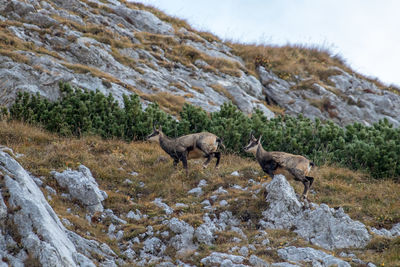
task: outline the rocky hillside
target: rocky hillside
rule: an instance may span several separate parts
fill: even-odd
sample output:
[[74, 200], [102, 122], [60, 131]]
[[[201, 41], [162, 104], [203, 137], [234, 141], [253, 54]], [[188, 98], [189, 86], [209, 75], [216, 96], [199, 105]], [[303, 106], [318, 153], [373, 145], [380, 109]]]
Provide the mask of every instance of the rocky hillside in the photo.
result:
[[[174, 169], [170, 158], [156, 145], [145, 142], [127, 142], [117, 138], [105, 140], [93, 134], [63, 137], [22, 122], [4, 119], [0, 114], [0, 266], [269, 266], [400, 266], [400, 212], [398, 179], [372, 179], [371, 173], [353, 171], [336, 166], [318, 166], [313, 174], [315, 178], [309, 201], [301, 202], [297, 194], [302, 191], [302, 185], [281, 175], [266, 177], [255, 160], [224, 152], [219, 169], [202, 169], [200, 161], [189, 161], [189, 176], [185, 175], [181, 165]], [[223, 42], [211, 34], [194, 30], [186, 22], [168, 16], [152, 8], [117, 0], [41, 0], [0, 0], [0, 106], [10, 106], [19, 91], [38, 93], [53, 101], [60, 96], [59, 82], [65, 82], [89, 90], [97, 90], [121, 100], [123, 94], [138, 94], [143, 103], [156, 102], [169, 113], [177, 116], [185, 102], [197, 105], [210, 112], [219, 110], [223, 103], [231, 101], [247, 114], [258, 108], [269, 118], [282, 113], [332, 120], [342, 125], [354, 122], [372, 123], [384, 118], [396, 126], [400, 126], [400, 116], [396, 111], [400, 106], [399, 89], [386, 86], [353, 72], [338, 58], [318, 49], [243, 45]], [[375, 130], [386, 129], [386, 122]], [[396, 148], [393, 140], [386, 145]], [[336, 132], [344, 130], [336, 125]]]
[[106, 94], [111, 93], [119, 100], [123, 94], [138, 93], [144, 102], [157, 101], [164, 109], [176, 115], [185, 102], [193, 103], [209, 111], [216, 111], [223, 102], [232, 101], [243, 111], [250, 113], [256, 108], [260, 109], [269, 117], [273, 117], [274, 113], [301, 114], [313, 118], [330, 119], [342, 125], [354, 122], [373, 123], [385, 117], [396, 126], [400, 125], [400, 115], [396, 112], [400, 107], [400, 97], [396, 88], [385, 86], [351, 71], [342, 62], [325, 51], [295, 47], [276, 47], [244, 45], [225, 43], [208, 33], [196, 31], [183, 21], [168, 16], [154, 9], [137, 4], [114, 0], [102, 1], [92, 0], [73, 1], [1, 0], [0, 5], [0, 104], [9, 105], [15, 97], [17, 91], [37, 92], [50, 99], [56, 99], [59, 95], [58, 82], [62, 81], [91, 90], [99, 90]]
[[254, 161], [227, 154], [223, 155], [220, 169], [209, 168], [202, 171], [201, 162], [190, 161], [188, 178], [180, 167], [174, 171], [172, 163], [158, 146], [141, 142], [128, 144], [117, 140], [108, 141], [95, 137], [77, 139], [62, 138], [22, 124], [0, 122], [0, 142], [5, 145], [0, 150], [0, 266], [232, 266], [385, 266], [399, 266], [400, 233], [398, 196], [399, 184], [389, 180], [383, 181], [372, 180], [363, 174], [326, 166], [320, 167], [310, 197], [313, 202], [299, 202], [297, 192], [301, 192], [303, 186], [278, 174], [271, 182]]

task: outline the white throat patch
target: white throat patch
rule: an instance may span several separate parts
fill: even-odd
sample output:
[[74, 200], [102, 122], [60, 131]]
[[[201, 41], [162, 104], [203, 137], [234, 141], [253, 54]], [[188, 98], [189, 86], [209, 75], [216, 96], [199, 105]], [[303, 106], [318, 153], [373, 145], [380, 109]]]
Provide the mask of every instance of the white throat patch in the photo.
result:
[[159, 143], [159, 139], [160, 135], [155, 135], [157, 136], [153, 136], [147, 139], [149, 140], [147, 141]]

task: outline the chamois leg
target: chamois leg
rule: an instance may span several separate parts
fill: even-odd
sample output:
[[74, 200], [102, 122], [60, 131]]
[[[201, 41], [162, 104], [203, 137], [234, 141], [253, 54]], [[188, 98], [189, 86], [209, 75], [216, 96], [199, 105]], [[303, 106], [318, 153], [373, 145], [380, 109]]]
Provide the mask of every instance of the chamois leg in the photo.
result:
[[187, 157], [187, 153], [183, 153], [181, 156], [181, 160], [186, 173], [186, 176], [188, 176], [188, 170]]
[[176, 168], [178, 163], [179, 163], [179, 158], [174, 158], [174, 160], [173, 164], [174, 168]]
[[217, 161], [215, 167], [218, 168], [219, 168], [219, 165], [221, 156], [221, 152], [214, 152], [214, 156], [216, 157]]
[[304, 190], [301, 198], [302, 200], [306, 199], [309, 200], [308, 198], [308, 194], [310, 186], [310, 181], [306, 179], [307, 180], [303, 180], [302, 182], [304, 186]]
[[307, 179], [305, 175], [299, 170], [295, 169], [288, 169], [289, 172], [293, 175], [295, 180], [297, 181], [301, 181], [302, 182], [304, 186], [304, 190], [301, 197], [301, 200], [307, 199], [308, 201], [308, 193], [310, 186], [311, 182], [312, 183], [310, 179]]
[[263, 171], [266, 173], [272, 178], [274, 177], [273, 169], [271, 168], [263, 168]]
[[309, 187], [311, 188], [312, 184], [313, 184], [314, 178], [309, 176], [306, 176], [306, 178], [310, 183]]
[[203, 164], [203, 168], [207, 168], [207, 167], [214, 155], [212, 154], [208, 154], [205, 156], [207, 159]]
[[263, 171], [266, 173], [272, 178], [274, 177], [274, 171], [278, 168], [278, 164], [275, 161], [271, 160], [267, 162], [262, 166]]

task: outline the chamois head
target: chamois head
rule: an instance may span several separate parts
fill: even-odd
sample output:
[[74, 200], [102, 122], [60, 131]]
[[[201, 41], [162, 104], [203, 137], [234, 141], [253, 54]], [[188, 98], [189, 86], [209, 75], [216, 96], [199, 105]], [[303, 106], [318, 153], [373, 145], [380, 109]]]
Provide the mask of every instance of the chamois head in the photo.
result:
[[254, 137], [254, 136], [251, 132], [250, 137], [250, 139], [248, 145], [247, 145], [243, 148], [245, 152], [256, 154], [258, 146], [259, 145], [261, 141], [262, 135], [260, 135], [260, 137], [258, 139]]
[[154, 125], [153, 127], [153, 132], [149, 135], [147, 136], [146, 140], [153, 142], [155, 142], [159, 143], [159, 138], [162, 133], [162, 128], [160, 125], [157, 129]]

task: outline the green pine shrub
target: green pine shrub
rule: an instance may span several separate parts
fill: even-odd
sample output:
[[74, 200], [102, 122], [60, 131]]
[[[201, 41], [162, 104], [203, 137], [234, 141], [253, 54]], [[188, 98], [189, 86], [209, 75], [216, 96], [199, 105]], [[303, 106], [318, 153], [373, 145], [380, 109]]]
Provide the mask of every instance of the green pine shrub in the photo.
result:
[[229, 152], [245, 155], [242, 149], [247, 143], [251, 132], [256, 136], [263, 135], [262, 141], [265, 149], [269, 151], [282, 151], [290, 153], [304, 155], [319, 165], [326, 163], [335, 163], [357, 170], [364, 170], [370, 173], [373, 177], [380, 178], [388, 177], [399, 179], [400, 173], [400, 128], [394, 128], [387, 120], [383, 120], [370, 127], [357, 123], [352, 124], [342, 128], [330, 121], [322, 123], [319, 119], [311, 120], [301, 115], [297, 117], [281, 116], [268, 120], [260, 110], [256, 110], [250, 117], [243, 113], [233, 103], [226, 103], [222, 105], [220, 110], [209, 114], [199, 107], [185, 104], [179, 114], [180, 120], [178, 121], [160, 109], [157, 103], [150, 104], [144, 110], [137, 95], [123, 96], [123, 106], [110, 95], [106, 96], [100, 92], [87, 91], [61, 83], [60, 88], [63, 97], [53, 103], [45, 99], [38, 94], [19, 93], [13, 105], [8, 110], [2, 110], [1, 118], [24, 121], [31, 124], [37, 124], [52, 132], [58, 133], [65, 136], [99, 135], [105, 138], [120, 138], [127, 141], [136, 140], [143, 140], [152, 130], [153, 125], [161, 125], [168, 136], [173, 137], [204, 131], [208, 131], [214, 133], [220, 137]]

